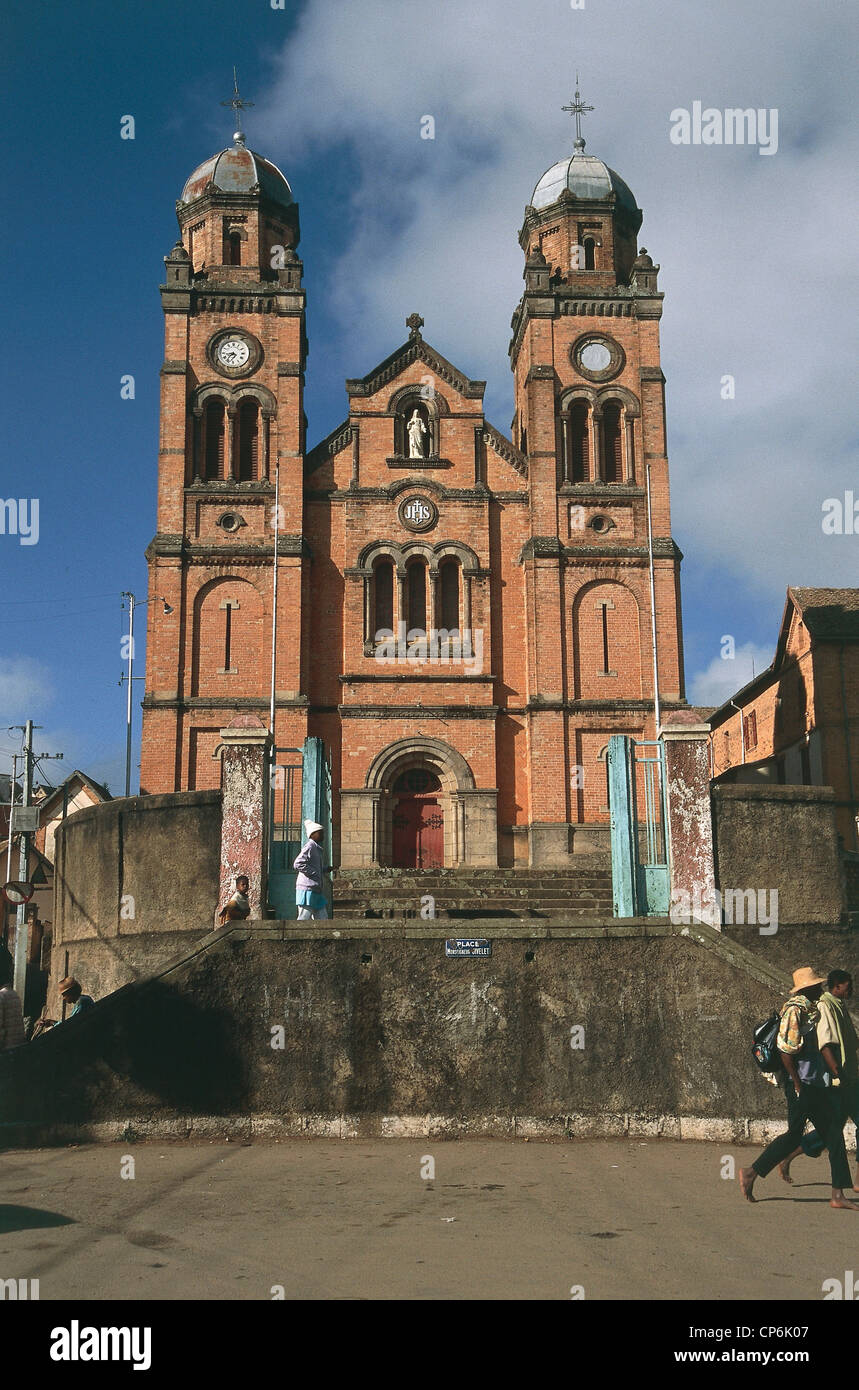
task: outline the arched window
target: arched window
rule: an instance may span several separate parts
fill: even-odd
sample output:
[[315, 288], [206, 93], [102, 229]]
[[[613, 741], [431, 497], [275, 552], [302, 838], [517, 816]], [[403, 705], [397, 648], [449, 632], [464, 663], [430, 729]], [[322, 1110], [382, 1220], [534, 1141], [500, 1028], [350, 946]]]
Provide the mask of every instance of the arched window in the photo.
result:
[[583, 244], [585, 261], [584, 270], [591, 270], [595, 269], [595, 240], [591, 237], [586, 237]]
[[587, 402], [578, 400], [572, 404], [570, 411], [571, 426], [570, 435], [571, 458], [570, 463], [570, 478], [573, 483], [588, 481], [590, 472], [590, 444], [589, 411]]
[[243, 400], [239, 408], [237, 425], [238, 435], [238, 481], [252, 481], [259, 479], [259, 431], [260, 423], [258, 403], [254, 400]]
[[207, 480], [223, 479], [225, 475], [225, 406], [222, 401], [214, 400], [207, 404], [205, 412], [205, 464], [204, 475]]
[[394, 584], [394, 567], [391, 559], [383, 558], [376, 562], [373, 571], [372, 611], [374, 624], [372, 637], [378, 640], [378, 634], [382, 631], [394, 633], [394, 611], [393, 606]]
[[459, 631], [460, 565], [455, 558], [450, 557], [443, 560], [439, 566], [440, 588], [440, 602], [439, 627], [449, 632]]
[[427, 563], [420, 559], [410, 560], [407, 566], [407, 634], [414, 629], [425, 633], [427, 629]]
[[225, 247], [224, 264], [228, 265], [239, 266], [242, 264], [241, 255], [241, 237], [239, 233], [233, 232], [229, 236], [226, 242]]
[[605, 482], [623, 483], [623, 460], [621, 406], [617, 401], [609, 401], [605, 406], [603, 412], [603, 429], [605, 472]]

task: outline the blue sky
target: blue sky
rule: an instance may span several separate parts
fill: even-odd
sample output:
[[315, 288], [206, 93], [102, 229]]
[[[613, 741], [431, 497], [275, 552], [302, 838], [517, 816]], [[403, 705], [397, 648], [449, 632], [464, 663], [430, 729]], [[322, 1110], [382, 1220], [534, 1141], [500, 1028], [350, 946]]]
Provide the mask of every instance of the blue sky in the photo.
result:
[[[146, 592], [145, 548], [154, 533], [162, 259], [176, 239], [175, 201], [190, 170], [231, 139], [231, 64], [254, 107], [244, 118], [250, 144], [282, 167], [300, 204], [310, 343], [306, 401], [313, 443], [344, 417], [344, 377], [362, 375], [406, 337], [405, 316], [416, 308], [426, 318], [425, 337], [473, 377], [487, 377], [487, 414], [506, 433], [512, 412], [508, 322], [521, 291], [521, 213], [540, 174], [571, 148], [572, 124], [562, 112], [580, 68], [584, 96], [596, 109], [586, 120], [587, 147], [623, 174], [645, 214], [640, 240], [660, 264], [675, 539], [683, 551], [684, 624], [689, 698], [715, 704], [771, 660], [787, 584], [856, 584], [859, 536], [823, 536], [821, 502], [858, 486], [850, 370], [855, 356], [855, 147], [850, 60], [856, 37], [851, 8], [834, 0], [649, 4], [626, 0], [536, 0], [526, 11], [512, 0], [435, 3], [311, 0], [276, 11], [268, 0], [41, 6], [7, 2], [1, 44], [7, 105], [1, 174], [7, 201], [1, 498], [39, 499], [39, 543], [0, 534], [0, 771], [21, 739], [5, 727], [35, 718], [38, 746], [122, 790], [125, 710], [120, 642], [127, 625], [118, 594]], [[779, 112], [779, 150], [672, 145], [669, 114], [696, 101], [715, 108], [755, 106]], [[436, 119], [436, 140], [418, 138], [422, 115]], [[736, 641], [736, 661], [719, 660], [723, 634]], [[120, 140], [121, 117], [135, 116], [135, 140]], [[124, 373], [135, 377], [135, 400], [119, 398]], [[721, 378], [735, 376], [735, 400], [721, 399]], [[55, 782], [64, 764], [43, 768]]]

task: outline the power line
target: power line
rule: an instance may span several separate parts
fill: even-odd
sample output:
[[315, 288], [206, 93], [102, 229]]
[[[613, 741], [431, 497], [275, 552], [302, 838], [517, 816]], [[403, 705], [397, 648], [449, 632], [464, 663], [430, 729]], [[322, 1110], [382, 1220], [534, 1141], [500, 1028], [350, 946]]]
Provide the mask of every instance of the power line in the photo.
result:
[[108, 591], [103, 593], [84, 595], [76, 595], [74, 599], [46, 599], [0, 600], [0, 606], [19, 606], [25, 604], [52, 604], [104, 598], [110, 597], [115, 598], [122, 596], [116, 591]]

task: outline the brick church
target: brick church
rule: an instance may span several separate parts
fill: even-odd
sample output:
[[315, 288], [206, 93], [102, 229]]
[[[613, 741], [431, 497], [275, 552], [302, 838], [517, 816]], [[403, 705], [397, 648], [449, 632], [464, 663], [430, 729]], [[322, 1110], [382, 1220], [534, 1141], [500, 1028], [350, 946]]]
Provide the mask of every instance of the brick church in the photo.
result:
[[247, 147], [243, 134], [192, 172], [176, 205], [181, 238], [165, 260], [157, 532], [148, 549], [150, 595], [141, 774], [145, 794], [217, 787], [219, 731], [238, 715], [252, 715], [272, 730], [277, 748], [300, 748], [308, 734], [322, 738], [331, 769], [335, 863], [356, 867], [559, 866], [608, 844], [607, 743], [613, 732], [654, 738], [655, 704], [647, 477], [649, 464], [658, 692], [663, 713], [684, 703], [678, 548], [671, 537], [664, 387], [660, 364], [658, 268], [636, 242], [643, 216], [624, 180], [584, 148], [577, 92], [575, 148], [538, 178], [518, 235], [524, 258], [524, 290], [513, 314], [509, 356], [516, 386], [511, 438], [483, 416], [483, 387], [426, 340], [420, 315], [408, 314], [408, 337], [384, 361], [346, 382], [347, 416], [325, 439], [308, 443], [303, 405], [307, 350], [298, 206], [281, 171]]

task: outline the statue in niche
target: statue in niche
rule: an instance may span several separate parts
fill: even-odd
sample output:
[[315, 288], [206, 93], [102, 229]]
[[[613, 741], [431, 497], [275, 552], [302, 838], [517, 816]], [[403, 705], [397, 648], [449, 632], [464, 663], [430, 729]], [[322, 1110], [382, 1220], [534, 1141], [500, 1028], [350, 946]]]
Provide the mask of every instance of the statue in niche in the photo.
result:
[[426, 445], [429, 433], [427, 425], [416, 406], [407, 424], [410, 458], [423, 458], [427, 456]]

